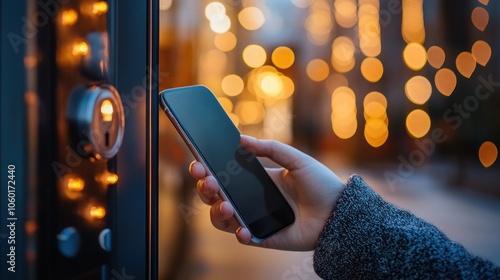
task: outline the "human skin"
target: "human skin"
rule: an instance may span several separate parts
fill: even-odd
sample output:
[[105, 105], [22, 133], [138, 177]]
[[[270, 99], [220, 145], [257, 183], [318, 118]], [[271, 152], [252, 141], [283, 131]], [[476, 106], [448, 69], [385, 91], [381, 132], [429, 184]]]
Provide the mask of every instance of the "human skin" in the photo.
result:
[[230, 203], [222, 200], [218, 194], [219, 190], [218, 184], [213, 176], [207, 173], [203, 165], [197, 161], [192, 162], [189, 168], [190, 173], [197, 181], [197, 191], [202, 201], [211, 206], [210, 213], [211, 222], [217, 229], [235, 234], [239, 242], [243, 244], [267, 248], [296, 251], [306, 251], [313, 250], [320, 233], [324, 227], [326, 221], [331, 213], [335, 203], [342, 193], [344, 185], [334, 172], [310, 156], [286, 144], [273, 140], [259, 140], [249, 136], [242, 135], [240, 143], [246, 150], [259, 157], [266, 157], [278, 164], [281, 168], [265, 168], [292, 207], [296, 218], [295, 222], [289, 227], [260, 243], [251, 242], [251, 234], [247, 229], [240, 226], [234, 216], [234, 209]]

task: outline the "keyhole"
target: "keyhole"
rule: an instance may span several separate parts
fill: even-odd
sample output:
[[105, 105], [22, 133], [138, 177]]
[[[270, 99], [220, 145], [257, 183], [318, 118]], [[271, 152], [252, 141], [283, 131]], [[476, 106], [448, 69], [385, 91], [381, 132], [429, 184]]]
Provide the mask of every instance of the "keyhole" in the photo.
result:
[[109, 132], [106, 132], [105, 135], [105, 146], [108, 147], [109, 147]]

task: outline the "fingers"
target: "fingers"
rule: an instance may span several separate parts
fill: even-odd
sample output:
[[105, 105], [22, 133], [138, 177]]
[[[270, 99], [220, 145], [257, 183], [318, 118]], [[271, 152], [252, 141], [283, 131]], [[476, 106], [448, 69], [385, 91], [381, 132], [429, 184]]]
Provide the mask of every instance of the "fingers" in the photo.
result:
[[208, 176], [203, 179], [199, 180], [196, 185], [197, 192], [201, 200], [206, 204], [211, 205], [217, 201], [221, 199], [220, 198], [218, 194], [219, 188], [217, 183], [214, 177], [212, 176]]
[[210, 210], [210, 216], [213, 226], [220, 230], [232, 233], [240, 226], [234, 217], [234, 209], [230, 203], [225, 201], [220, 200], [213, 204]]
[[193, 178], [197, 179], [198, 181], [196, 185], [197, 192], [201, 199], [205, 204], [211, 205], [221, 199], [218, 195], [219, 188], [217, 182], [213, 176], [207, 176], [204, 166], [200, 163], [194, 160], [189, 167], [189, 171]]
[[272, 160], [278, 164], [290, 170], [294, 170], [299, 169], [305, 166], [314, 162], [315, 160], [311, 157], [304, 153], [290, 146], [280, 142], [273, 140], [259, 140], [250, 136], [242, 135], [241, 138], [240, 143], [245, 149], [259, 157], [266, 157]]
[[242, 244], [243, 244], [247, 245], [251, 243], [251, 235], [250, 231], [246, 228], [239, 227], [236, 231], [236, 237], [238, 241]]
[[194, 161], [190, 163], [189, 170], [189, 171], [192, 177], [197, 180], [201, 180], [202, 179], [207, 175], [204, 167], [200, 162]]

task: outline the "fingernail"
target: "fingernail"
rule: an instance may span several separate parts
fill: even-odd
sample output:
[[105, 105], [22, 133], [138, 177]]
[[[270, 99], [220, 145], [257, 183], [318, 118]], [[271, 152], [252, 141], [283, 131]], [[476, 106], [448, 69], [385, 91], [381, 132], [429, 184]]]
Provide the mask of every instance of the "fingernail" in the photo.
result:
[[240, 135], [240, 144], [244, 145], [245, 144], [249, 143], [249, 140], [250, 142], [253, 138], [253, 137], [246, 135], [242, 135], [244, 134]]
[[221, 202], [220, 206], [219, 204], [219, 209], [220, 213], [223, 213], [223, 208], [224, 202]]
[[241, 241], [239, 234], [242, 228], [240, 226], [236, 231], [236, 237], [239, 242], [242, 243], [242, 239]]

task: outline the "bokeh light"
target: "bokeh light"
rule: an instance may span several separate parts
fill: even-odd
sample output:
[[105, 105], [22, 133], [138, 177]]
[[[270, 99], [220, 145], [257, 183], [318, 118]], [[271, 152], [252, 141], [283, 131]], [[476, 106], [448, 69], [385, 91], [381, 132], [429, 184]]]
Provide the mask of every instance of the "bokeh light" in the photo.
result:
[[261, 103], [254, 101], [249, 101], [243, 100], [238, 102], [235, 106], [235, 112], [238, 117], [241, 124], [244, 125], [249, 125], [261, 123], [264, 118], [265, 114], [265, 110]]
[[273, 51], [271, 57], [272, 61], [276, 67], [283, 69], [286, 69], [293, 65], [295, 58], [294, 52], [288, 47], [284, 46], [280, 46]]
[[314, 81], [319, 82], [324, 80], [328, 77], [329, 73], [329, 67], [328, 63], [321, 59], [313, 59], [308, 63], [306, 68], [306, 72], [309, 78]]
[[364, 132], [364, 135], [367, 143], [373, 147], [379, 147], [383, 145], [387, 141], [389, 134], [388, 127], [385, 122], [379, 119], [370, 119], [366, 121]]
[[437, 46], [431, 46], [427, 51], [427, 55], [429, 64], [436, 69], [440, 69], [444, 63], [445, 59], [445, 55], [446, 56], [444, 51], [441, 47]]
[[478, 64], [483, 65], [481, 66], [486, 66], [491, 57], [492, 51], [490, 45], [486, 42], [481, 40], [477, 40], [473, 45], [471, 51]]
[[265, 50], [262, 46], [254, 44], [250, 45], [248, 45], [243, 51], [243, 60], [249, 67], [256, 68], [263, 66], [267, 58], [267, 55]]
[[482, 165], [487, 168], [494, 164], [494, 163], [497, 159], [498, 155], [498, 150], [495, 144], [489, 141], [485, 141], [480, 147], [478, 153], [479, 159]]
[[408, 133], [412, 136], [416, 138], [420, 138], [424, 136], [429, 132], [431, 125], [431, 120], [428, 114], [424, 111], [420, 109], [416, 109], [409, 113], [406, 119], [406, 126]]
[[73, 9], [68, 9], [61, 12], [61, 24], [71, 26], [69, 25], [74, 25], [78, 19], [78, 13]]
[[379, 147], [383, 145], [387, 140], [389, 135], [388, 126], [388, 119], [386, 111], [387, 107], [387, 100], [384, 95], [379, 92], [374, 91], [367, 94], [363, 101], [365, 123], [364, 136], [367, 143], [373, 147]]
[[292, 79], [286, 76], [282, 75], [280, 77], [282, 81], [283, 87], [283, 94], [279, 97], [282, 98], [287, 98], [293, 95], [293, 94], [295, 90], [295, 85]]
[[401, 28], [403, 37], [406, 43], [410, 43], [415, 42], [415, 43], [424, 44], [426, 34], [425, 33], [424, 21], [423, 8], [423, 0], [403, 0], [402, 3], [402, 24]]
[[240, 23], [245, 29], [250, 30], [256, 30], [260, 28], [264, 23], [265, 22], [265, 18], [263, 13], [262, 10], [257, 7], [251, 6], [252, 7], [247, 7], [240, 11], [238, 15], [238, 19]]
[[381, 78], [383, 74], [384, 70], [382, 62], [379, 59], [375, 58], [370, 58], [370, 57], [364, 59], [361, 64], [361, 72], [363, 76], [367, 81], [374, 82], [378, 82]]
[[334, 26], [332, 16], [330, 5], [326, 0], [316, 0], [312, 1], [309, 9], [309, 14], [304, 24], [304, 28], [308, 31], [308, 38], [311, 43], [315, 45], [323, 45], [327, 43], [330, 39], [331, 32]]
[[430, 97], [432, 92], [432, 86], [428, 79], [422, 76], [415, 76], [408, 80], [405, 86], [405, 93], [409, 100], [416, 104], [420, 105], [426, 103]]
[[358, 23], [359, 45], [361, 50], [365, 56], [370, 57], [375, 57], [379, 55], [381, 51], [380, 25], [379, 22], [379, 4], [378, 0], [374, 1], [371, 0], [359, 1], [358, 18], [359, 18]]
[[471, 18], [472, 22], [475, 27], [480, 31], [484, 31], [489, 21], [489, 14], [487, 10], [482, 7], [477, 7], [472, 11]]
[[332, 109], [331, 120], [332, 124], [332, 128], [334, 132], [339, 138], [344, 139], [348, 139], [352, 137], [355, 133], [357, 129], [356, 108], [356, 97], [352, 89], [345, 87], [338, 87], [332, 94], [331, 103]]
[[356, 1], [352, 0], [334, 0], [335, 14], [335, 18], [338, 25], [345, 28], [351, 28], [356, 24], [357, 20], [357, 5]]
[[355, 65], [355, 60], [354, 56], [355, 52], [355, 47], [353, 41], [349, 38], [345, 36], [339, 36], [333, 41], [332, 46], [332, 55], [331, 59], [332, 65], [337, 72], [344, 73], [349, 72]]
[[219, 102], [224, 109], [227, 114], [230, 114], [232, 112], [233, 108], [233, 103], [229, 98], [225, 97], [219, 97], [217, 98]]
[[450, 96], [453, 92], [456, 86], [457, 82], [457, 78], [454, 72], [451, 70], [447, 68], [443, 68], [439, 70], [438, 70], [436, 74], [435, 73], [435, 78], [434, 80], [436, 87], [440, 93], [446, 96]]
[[279, 75], [277, 73], [271, 72], [264, 72], [259, 79], [260, 81], [260, 86], [265, 95], [266, 95], [270, 97], [276, 97], [280, 95], [282, 93], [283, 89], [283, 82]]
[[461, 75], [467, 78], [470, 78], [476, 67], [476, 60], [474, 56], [471, 53], [467, 52], [462, 52], [457, 56], [456, 61], [456, 65], [457, 69]]
[[205, 11], [205, 15], [207, 19], [211, 22], [216, 22], [221, 21], [224, 19], [226, 15], [226, 11], [225, 7], [222, 3], [218, 2], [211, 2], [206, 6]]
[[230, 29], [231, 25], [231, 22], [228, 16], [226, 14], [223, 19], [219, 21], [210, 21], [210, 28], [211, 28], [213, 32], [221, 34], [226, 32]]
[[425, 49], [421, 44], [417, 43], [409, 43], [405, 48], [403, 54], [404, 60], [406, 64], [410, 69], [414, 70], [418, 70], [422, 69], [425, 65], [427, 61], [427, 53]]
[[234, 49], [237, 43], [237, 39], [236, 36], [231, 32], [229, 31], [222, 34], [217, 34], [214, 38], [214, 44], [216, 47], [218, 49], [225, 52], [228, 52]]
[[229, 96], [235, 96], [239, 95], [242, 91], [244, 87], [244, 83], [242, 78], [235, 74], [231, 74], [226, 76], [222, 79], [221, 87], [225, 94]]

